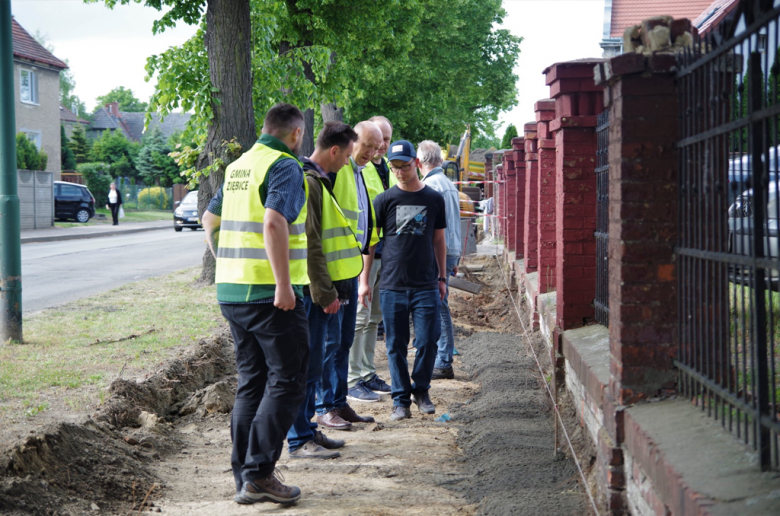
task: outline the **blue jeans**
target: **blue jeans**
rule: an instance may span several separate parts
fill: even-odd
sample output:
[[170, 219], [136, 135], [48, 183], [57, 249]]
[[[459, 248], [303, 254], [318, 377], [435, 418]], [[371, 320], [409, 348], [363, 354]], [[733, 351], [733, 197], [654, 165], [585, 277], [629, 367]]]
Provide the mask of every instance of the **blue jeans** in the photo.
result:
[[287, 439], [290, 453], [295, 451], [309, 441], [314, 440], [314, 432], [317, 427], [317, 423], [312, 421], [315, 411], [315, 394], [316, 388], [322, 379], [331, 373], [324, 368], [324, 356], [329, 353], [333, 354], [333, 349], [338, 347], [339, 342], [331, 337], [338, 334], [339, 314], [326, 314], [321, 306], [314, 303], [310, 296], [305, 296], [304, 302], [308, 323], [310, 337], [309, 344], [310, 354], [306, 390], [306, 396], [298, 411], [296, 418], [287, 434]]
[[[391, 380], [393, 402], [394, 406], [410, 407], [411, 403], [411, 394], [426, 394], [429, 388], [437, 352], [436, 343], [441, 334], [439, 290], [410, 290], [406, 291], [380, 289], [380, 297], [386, 336], [386, 344]], [[407, 351], [410, 334], [409, 318], [411, 314], [415, 330], [414, 346], [417, 351], [411, 376], [408, 371]]]
[[449, 286], [449, 281], [452, 272], [459, 262], [460, 256], [455, 256], [447, 255], [446, 260], [446, 266], [447, 288], [444, 300], [440, 306], [441, 330], [441, 335], [437, 343], [438, 351], [435, 364], [435, 368], [440, 369], [450, 368], [452, 366], [454, 345], [454, 333], [451, 315], [448, 303]]
[[332, 325], [328, 330], [328, 342], [338, 342], [338, 346], [334, 345], [326, 350], [324, 358], [324, 370], [321, 381], [316, 390], [317, 399], [316, 406], [316, 413], [321, 416], [330, 411], [347, 405], [346, 397], [348, 388], [347, 383], [350, 349], [354, 340], [358, 298], [358, 278], [354, 278], [352, 293], [348, 303], [342, 306], [338, 313], [339, 317], [339, 326]]

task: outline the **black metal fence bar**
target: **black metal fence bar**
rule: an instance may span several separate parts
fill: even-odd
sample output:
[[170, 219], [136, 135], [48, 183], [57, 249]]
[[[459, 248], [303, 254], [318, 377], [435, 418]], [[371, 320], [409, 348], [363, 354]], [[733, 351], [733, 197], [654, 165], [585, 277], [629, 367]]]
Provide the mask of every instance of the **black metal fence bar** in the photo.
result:
[[594, 302], [595, 314], [597, 322], [605, 326], [609, 325], [609, 273], [608, 264], [609, 222], [609, 132], [609, 111], [606, 110], [598, 116], [596, 132], [597, 138], [597, 161], [595, 170], [597, 181], [597, 227], [594, 234], [596, 238], [596, 292]]
[[681, 54], [678, 78], [680, 106], [680, 207], [678, 227], [679, 335], [678, 365], [681, 392], [756, 451], [762, 470], [780, 469], [780, 428], [777, 360], [780, 356], [780, 166], [780, 8], [756, 17], [759, 21], [731, 40], [719, 44], [712, 34]]

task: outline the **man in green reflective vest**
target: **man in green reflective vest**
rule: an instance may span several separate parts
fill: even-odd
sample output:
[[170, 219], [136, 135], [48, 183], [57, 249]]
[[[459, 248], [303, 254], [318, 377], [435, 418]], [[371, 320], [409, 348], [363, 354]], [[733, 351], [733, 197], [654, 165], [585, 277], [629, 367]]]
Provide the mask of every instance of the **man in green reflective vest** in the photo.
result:
[[[355, 131], [358, 135], [349, 164], [341, 169], [337, 174], [329, 174], [334, 185], [334, 193], [344, 214], [349, 220], [363, 253], [379, 241], [378, 233], [375, 229], [375, 219], [368, 188], [362, 172], [382, 144], [382, 132], [373, 122], [365, 121], [355, 125]], [[349, 354], [355, 335], [355, 327], [357, 304], [357, 277], [353, 281], [353, 293], [349, 301], [343, 308], [340, 342], [340, 346], [334, 358], [335, 383], [336, 387], [333, 399], [324, 400], [325, 404], [322, 408], [318, 405], [318, 423], [323, 426], [334, 428], [332, 414], [322, 412], [327, 409], [331, 412], [336, 412], [341, 419], [351, 423], [373, 422], [373, 418], [360, 416], [350, 407], [347, 401], [348, 386], [347, 382]]]
[[302, 142], [304, 119], [300, 109], [289, 104], [279, 103], [269, 110], [265, 117], [261, 137], [255, 145], [227, 167], [223, 186], [211, 202], [202, 222], [208, 236], [209, 245], [216, 258], [217, 299], [223, 314], [229, 323], [234, 342], [238, 381], [231, 422], [232, 454], [231, 460], [237, 493], [234, 500], [242, 505], [261, 502], [292, 503], [302, 496], [299, 487], [283, 485], [275, 474], [275, 465], [281, 455], [284, 439], [293, 422], [306, 391], [309, 344], [308, 323], [302, 300], [304, 286], [309, 283], [307, 271], [307, 242], [305, 229], [307, 188], [301, 164], [295, 156]]
[[[351, 400], [368, 402], [379, 401], [381, 393], [390, 393], [391, 387], [377, 375], [374, 363], [374, 354], [379, 324], [382, 319], [378, 288], [381, 272], [381, 256], [383, 245], [382, 234], [377, 247], [368, 282], [373, 288], [373, 301], [368, 303], [367, 307], [359, 303], [357, 309], [355, 337], [349, 356], [348, 397]], [[370, 119], [382, 132], [382, 143], [364, 169], [363, 173], [372, 203], [376, 196], [398, 183], [395, 176], [390, 173], [388, 162], [385, 155], [392, 139], [393, 129], [389, 120], [383, 116], [375, 116]]]
[[337, 172], [347, 165], [358, 136], [349, 125], [339, 122], [327, 122], [318, 136], [314, 153], [308, 158], [302, 158], [309, 191], [306, 226], [308, 253], [307, 261], [310, 284], [304, 291], [304, 305], [308, 317], [310, 337], [310, 357], [306, 397], [287, 436], [290, 457], [326, 459], [341, 456], [335, 449], [344, 446], [344, 440], [329, 439], [318, 428], [318, 423], [311, 421], [315, 413], [315, 400], [323, 418], [327, 418], [328, 427], [340, 430], [349, 430], [352, 425], [327, 405], [335, 398], [334, 359], [340, 345], [342, 305], [349, 302], [352, 295], [353, 281], [362, 271], [363, 264], [360, 246], [334, 195], [328, 172]]

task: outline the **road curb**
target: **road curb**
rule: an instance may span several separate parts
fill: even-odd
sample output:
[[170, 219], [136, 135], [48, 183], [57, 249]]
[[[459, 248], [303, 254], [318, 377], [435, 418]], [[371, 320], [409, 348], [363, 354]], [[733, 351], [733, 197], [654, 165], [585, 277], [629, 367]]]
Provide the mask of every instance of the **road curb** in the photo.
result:
[[34, 243], [38, 243], [69, 240], [87, 239], [105, 237], [159, 230], [169, 230], [173, 227], [169, 225], [170, 226], [165, 226], [119, 230], [96, 233], [60, 235], [35, 237], [21, 237], [21, 244]]

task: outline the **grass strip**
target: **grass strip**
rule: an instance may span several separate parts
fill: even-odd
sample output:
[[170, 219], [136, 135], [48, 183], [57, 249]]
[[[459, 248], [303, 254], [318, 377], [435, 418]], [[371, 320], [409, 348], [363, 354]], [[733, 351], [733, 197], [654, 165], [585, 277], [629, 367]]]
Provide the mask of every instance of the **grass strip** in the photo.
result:
[[0, 343], [0, 415], [29, 416], [47, 409], [52, 402], [65, 402], [72, 410], [84, 410], [104, 401], [109, 384], [121, 374], [126, 378], [140, 375], [174, 355], [177, 348], [208, 336], [222, 319], [215, 297], [215, 286], [203, 287], [192, 285], [201, 268], [193, 268], [130, 284], [107, 292], [38, 313], [24, 320], [24, 343]]

